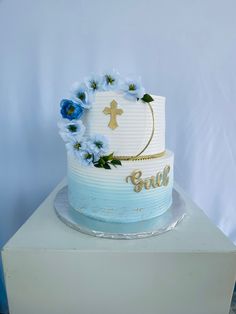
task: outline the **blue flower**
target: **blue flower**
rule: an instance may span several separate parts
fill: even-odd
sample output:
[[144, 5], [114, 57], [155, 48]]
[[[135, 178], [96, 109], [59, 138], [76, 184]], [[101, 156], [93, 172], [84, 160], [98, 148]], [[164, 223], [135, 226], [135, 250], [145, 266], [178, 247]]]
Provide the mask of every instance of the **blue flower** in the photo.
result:
[[96, 158], [97, 159], [99, 159], [99, 157], [107, 153], [108, 153], [109, 147], [108, 141], [106, 137], [102, 135], [97, 134], [89, 138], [87, 142], [86, 141], [87, 150], [91, 152]]
[[85, 149], [85, 142], [84, 138], [71, 137], [68, 142], [67, 144], [66, 142], [66, 148], [69, 153], [79, 159], [80, 159], [80, 152]]
[[137, 100], [138, 98], [142, 98], [145, 92], [145, 89], [142, 87], [141, 80], [140, 78], [136, 79], [133, 79], [127, 78], [123, 83], [121, 87], [121, 89], [124, 93], [124, 97], [129, 100]]
[[93, 165], [94, 158], [93, 154], [89, 151], [85, 150], [81, 150], [79, 153], [78, 157], [80, 162], [81, 162], [81, 164], [85, 166], [89, 166]]
[[61, 108], [61, 113], [62, 117], [70, 120], [77, 119], [81, 118], [82, 115], [84, 110], [82, 106], [82, 101], [81, 101], [78, 103], [73, 102], [72, 100], [64, 99], [63, 99], [60, 104]]
[[88, 91], [94, 92], [102, 90], [102, 80], [100, 76], [96, 75], [92, 75], [92, 76], [85, 79], [85, 83], [86, 87], [90, 90]]
[[59, 133], [64, 141], [67, 142], [69, 142], [70, 141], [72, 137], [77, 139], [81, 139], [83, 136], [85, 131], [85, 127], [82, 121], [80, 120], [73, 120], [69, 121], [65, 119], [62, 120], [58, 122], [58, 126], [60, 130]]
[[91, 108], [92, 103], [93, 99], [93, 96], [85, 84], [76, 82], [77, 83], [74, 83], [71, 90], [72, 94], [72, 100], [73, 98], [74, 102], [79, 103], [82, 107], [87, 109]]
[[103, 89], [106, 90], [114, 90], [118, 88], [120, 79], [120, 76], [118, 72], [114, 70], [107, 72], [103, 77]]

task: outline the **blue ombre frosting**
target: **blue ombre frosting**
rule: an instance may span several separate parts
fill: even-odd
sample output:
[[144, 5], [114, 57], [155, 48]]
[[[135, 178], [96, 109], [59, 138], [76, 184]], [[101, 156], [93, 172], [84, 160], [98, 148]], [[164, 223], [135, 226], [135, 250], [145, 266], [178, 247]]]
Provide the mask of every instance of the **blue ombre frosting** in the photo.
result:
[[[69, 201], [72, 207], [82, 213], [95, 219], [111, 222], [118, 222], [127, 223], [150, 219], [162, 214], [171, 206], [172, 200], [173, 176], [173, 153], [167, 152], [163, 157], [149, 160], [131, 161], [123, 162], [121, 167], [109, 171], [102, 169], [92, 167], [90, 168], [81, 166], [75, 158], [68, 156], [68, 177]], [[170, 166], [170, 171], [168, 175], [169, 181], [167, 185], [148, 189], [143, 188], [140, 192], [134, 192], [134, 186], [130, 180], [126, 181], [126, 177], [130, 175], [136, 168], [141, 170], [143, 179], [155, 176], [157, 172], [162, 172], [166, 165]]]

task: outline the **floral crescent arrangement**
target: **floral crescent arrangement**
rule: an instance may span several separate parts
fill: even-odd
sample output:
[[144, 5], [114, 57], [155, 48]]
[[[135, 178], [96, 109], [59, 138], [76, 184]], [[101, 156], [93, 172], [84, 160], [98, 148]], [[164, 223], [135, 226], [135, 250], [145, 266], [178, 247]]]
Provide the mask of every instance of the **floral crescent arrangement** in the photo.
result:
[[62, 99], [60, 103], [60, 111], [62, 118], [58, 123], [59, 133], [64, 141], [66, 142], [66, 148], [82, 165], [89, 166], [94, 166], [100, 168], [111, 169], [111, 165], [115, 167], [121, 165], [121, 161], [113, 157], [114, 152], [109, 154], [109, 144], [107, 138], [99, 133], [86, 138], [85, 134], [86, 129], [81, 119], [86, 111], [92, 107], [94, 100], [95, 93], [101, 91], [120, 91], [126, 99], [136, 101], [140, 99], [144, 102], [149, 103], [154, 99], [148, 94], [146, 94], [141, 82], [141, 78], [134, 79], [130, 78], [122, 79], [117, 71], [113, 70], [103, 75], [93, 75], [84, 79], [83, 83], [74, 83], [71, 89], [71, 95], [70, 99]]

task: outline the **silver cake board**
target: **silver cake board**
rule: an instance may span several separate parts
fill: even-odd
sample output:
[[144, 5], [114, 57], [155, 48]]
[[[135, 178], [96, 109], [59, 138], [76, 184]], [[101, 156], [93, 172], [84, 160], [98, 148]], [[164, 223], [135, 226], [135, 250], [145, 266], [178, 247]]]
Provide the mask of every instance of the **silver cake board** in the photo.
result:
[[54, 201], [54, 205], [55, 211], [60, 220], [70, 227], [76, 230], [89, 235], [102, 238], [119, 239], [138, 239], [158, 235], [171, 230], [183, 219], [186, 213], [185, 202], [177, 190], [173, 189], [173, 201], [171, 206], [163, 215], [148, 220], [130, 223], [118, 223], [106, 222], [94, 219], [84, 215], [72, 208], [68, 201], [68, 187], [64, 186], [57, 194]]

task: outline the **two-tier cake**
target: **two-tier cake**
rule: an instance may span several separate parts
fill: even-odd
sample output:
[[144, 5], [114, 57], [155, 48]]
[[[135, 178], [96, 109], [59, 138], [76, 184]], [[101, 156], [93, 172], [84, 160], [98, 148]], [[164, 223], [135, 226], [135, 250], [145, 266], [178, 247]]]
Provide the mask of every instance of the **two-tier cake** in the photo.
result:
[[100, 76], [94, 75], [86, 79], [81, 83], [75, 83], [72, 88], [70, 98], [61, 100], [61, 112], [62, 118], [59, 122], [60, 134], [65, 142], [68, 153], [68, 192], [69, 202], [73, 209], [85, 215], [102, 221], [127, 223], [145, 220], [159, 216], [168, 210], [172, 203], [173, 173], [173, 153], [165, 149], [165, 97], [146, 94], [140, 79], [122, 78], [115, 70]]

